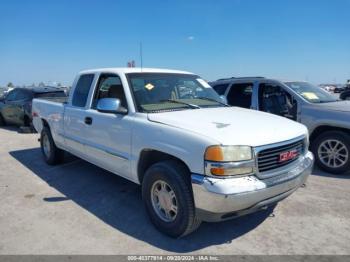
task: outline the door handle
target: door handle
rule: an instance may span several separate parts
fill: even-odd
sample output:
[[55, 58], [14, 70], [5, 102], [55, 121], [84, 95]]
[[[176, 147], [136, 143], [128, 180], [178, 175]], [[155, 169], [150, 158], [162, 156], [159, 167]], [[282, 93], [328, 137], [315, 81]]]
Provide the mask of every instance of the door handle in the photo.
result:
[[90, 117], [85, 117], [85, 121], [84, 119], [85, 124], [90, 125], [92, 124], [93, 119]]

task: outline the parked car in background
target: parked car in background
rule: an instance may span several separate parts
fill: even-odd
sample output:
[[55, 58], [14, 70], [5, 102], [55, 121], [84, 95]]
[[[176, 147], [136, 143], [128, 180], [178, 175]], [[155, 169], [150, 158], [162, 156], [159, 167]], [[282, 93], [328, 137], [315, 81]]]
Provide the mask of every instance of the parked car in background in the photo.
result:
[[345, 100], [350, 100], [350, 89], [348, 89], [346, 90], [340, 94], [340, 99]]
[[330, 85], [325, 85], [321, 87], [323, 89], [327, 91], [327, 92], [334, 93], [335, 87], [336, 86]]
[[340, 99], [345, 100], [350, 100], [350, 80], [348, 80], [346, 86], [345, 84], [345, 89], [340, 95]]
[[57, 88], [51, 87], [33, 87], [29, 88], [15, 88], [8, 92], [6, 94], [0, 101], [0, 125], [5, 125], [7, 124], [21, 126], [31, 126], [32, 120], [32, 102], [33, 98], [46, 97], [57, 97], [65, 98], [66, 96], [65, 92]]
[[59, 103], [45, 99], [34, 99], [33, 104], [34, 127], [41, 135], [40, 140], [43, 157], [47, 163], [53, 165], [62, 160], [63, 152], [67, 151], [120, 176], [142, 185], [142, 197], [148, 214], [155, 227], [174, 238], [188, 234], [197, 228], [202, 221], [221, 221], [257, 211], [275, 204], [290, 195], [305, 182], [312, 169], [314, 156], [308, 150], [308, 132], [305, 126], [295, 122], [269, 114], [227, 106], [220, 101], [220, 97], [203, 79], [192, 73], [174, 70], [138, 68], [110, 68], [84, 71], [78, 74], [71, 90], [67, 103]]
[[333, 92], [336, 93], [340, 93], [344, 91], [345, 91], [345, 87], [340, 85], [339, 85], [335, 87]]
[[225, 96], [229, 105], [253, 109], [267, 112], [297, 121], [307, 126], [310, 134], [310, 143], [311, 149], [315, 156], [317, 164], [323, 169], [329, 172], [339, 174], [350, 170], [350, 101], [341, 101], [322, 89], [309, 83], [300, 81], [292, 82], [283, 82], [271, 79], [260, 77], [249, 77], [247, 78], [233, 78], [223, 79], [210, 83], [219, 95]]

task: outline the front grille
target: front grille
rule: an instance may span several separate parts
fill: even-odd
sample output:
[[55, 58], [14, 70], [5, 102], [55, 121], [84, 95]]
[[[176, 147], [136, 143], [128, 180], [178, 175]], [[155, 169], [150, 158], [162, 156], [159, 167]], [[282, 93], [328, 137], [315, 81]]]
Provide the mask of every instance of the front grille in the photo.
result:
[[[260, 173], [261, 173], [279, 168], [287, 165], [297, 160], [302, 153], [304, 152], [305, 146], [304, 139], [302, 139], [295, 142], [262, 150], [257, 153], [258, 169]], [[292, 150], [296, 150], [297, 154], [295, 158], [280, 162], [280, 154], [286, 152], [290, 151]]]

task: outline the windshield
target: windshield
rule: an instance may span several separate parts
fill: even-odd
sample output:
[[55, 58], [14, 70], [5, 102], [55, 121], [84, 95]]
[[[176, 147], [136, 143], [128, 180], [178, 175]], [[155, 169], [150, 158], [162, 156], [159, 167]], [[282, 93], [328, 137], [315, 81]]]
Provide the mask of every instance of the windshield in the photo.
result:
[[312, 103], [323, 103], [332, 102], [339, 101], [329, 93], [326, 91], [309, 83], [305, 82], [287, 82], [284, 84], [288, 85], [288, 86], [307, 100]]
[[195, 109], [207, 107], [220, 107], [225, 106], [222, 102], [218, 94], [203, 80], [197, 76], [193, 75], [168, 73], [132, 73], [127, 75], [134, 97], [138, 110], [142, 112], [154, 112], [174, 110]]

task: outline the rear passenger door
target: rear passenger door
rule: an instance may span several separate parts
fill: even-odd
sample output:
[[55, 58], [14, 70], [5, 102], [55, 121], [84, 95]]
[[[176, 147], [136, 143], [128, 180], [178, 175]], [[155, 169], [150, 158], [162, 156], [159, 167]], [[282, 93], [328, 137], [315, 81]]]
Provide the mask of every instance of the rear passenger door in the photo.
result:
[[132, 118], [126, 113], [107, 113], [98, 111], [97, 108], [98, 101], [103, 98], [116, 98], [120, 100], [122, 106], [126, 109], [128, 108], [124, 87], [119, 76], [115, 74], [100, 74], [92, 99], [90, 109], [86, 111], [86, 117], [90, 119], [90, 124], [85, 126], [84, 136], [86, 153], [89, 161], [123, 177], [130, 177], [131, 131]]
[[73, 91], [72, 97], [69, 105], [65, 106], [64, 119], [64, 141], [66, 146], [72, 153], [77, 155], [83, 158], [86, 158], [85, 147], [84, 147], [86, 136], [85, 134], [87, 125], [86, 122], [87, 113], [86, 115], [88, 97], [94, 80], [94, 74], [84, 74], [79, 77]]

